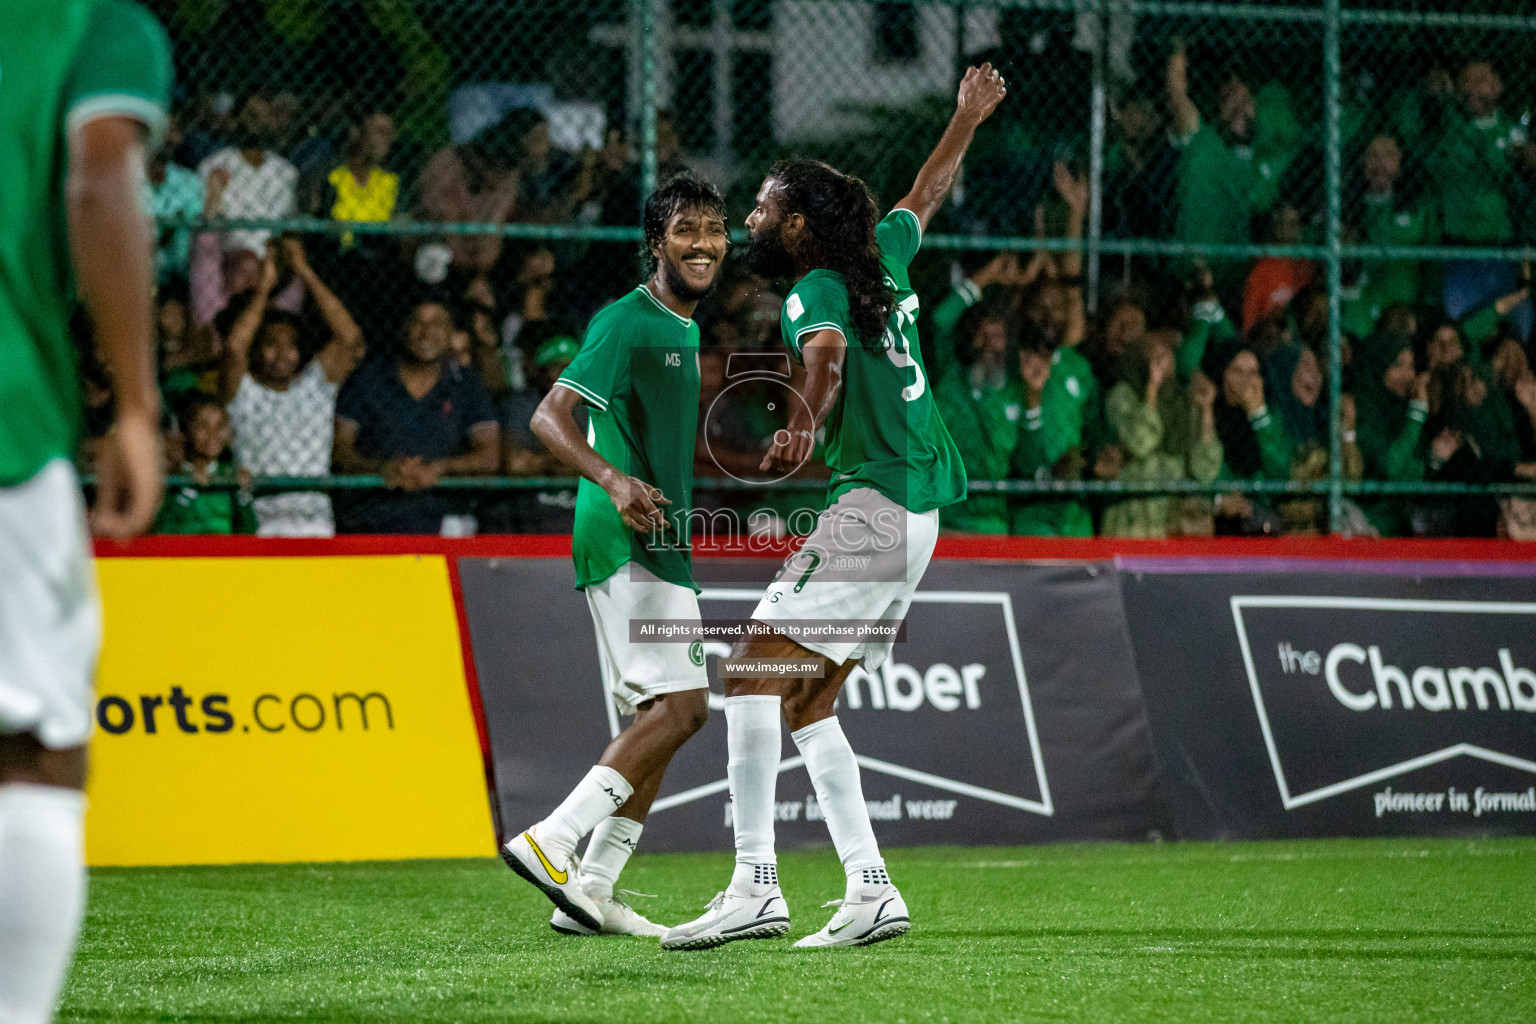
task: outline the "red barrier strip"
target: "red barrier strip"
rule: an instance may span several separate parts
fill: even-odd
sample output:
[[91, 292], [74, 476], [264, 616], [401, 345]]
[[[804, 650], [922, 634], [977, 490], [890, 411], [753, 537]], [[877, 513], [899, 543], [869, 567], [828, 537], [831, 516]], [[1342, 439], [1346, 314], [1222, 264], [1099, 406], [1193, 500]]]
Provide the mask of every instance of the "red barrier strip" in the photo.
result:
[[[1108, 561], [1118, 557], [1264, 557], [1375, 560], [1536, 561], [1536, 544], [1491, 540], [1380, 540], [1331, 538], [1214, 538], [1163, 540], [1139, 540], [1006, 537], [940, 537], [935, 557], [989, 560]], [[509, 535], [458, 539], [400, 536], [345, 536], [323, 539], [152, 536], [124, 544], [104, 539], [96, 542], [97, 557], [283, 557], [432, 554], [453, 557], [569, 558], [572, 539], [567, 535]], [[783, 558], [792, 544], [781, 540], [754, 552], [701, 543], [694, 550], [700, 556]]]
[[473, 653], [472, 640], [456, 557], [450, 556], [446, 557], [468, 693], [481, 750], [487, 790], [491, 798], [493, 823], [495, 824], [499, 843], [501, 839], [498, 805], [495, 796], [494, 766], [476, 662]]

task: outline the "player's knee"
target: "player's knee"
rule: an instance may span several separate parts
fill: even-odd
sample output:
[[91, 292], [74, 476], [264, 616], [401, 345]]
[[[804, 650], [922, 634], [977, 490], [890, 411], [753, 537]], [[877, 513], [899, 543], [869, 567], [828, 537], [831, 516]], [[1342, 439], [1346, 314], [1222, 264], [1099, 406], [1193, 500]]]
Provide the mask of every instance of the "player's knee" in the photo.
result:
[[830, 716], [834, 712], [837, 689], [826, 685], [826, 680], [816, 679], [800, 679], [786, 694], [783, 701], [783, 716], [787, 725], [793, 730], [798, 729]]
[[791, 729], [800, 728], [802, 722], [811, 712], [815, 703], [815, 695], [807, 680], [797, 680], [785, 695], [782, 704], [783, 717]]
[[664, 702], [671, 730], [684, 739], [693, 735], [702, 729], [708, 718], [708, 690], [698, 689], [679, 692], [669, 695]]

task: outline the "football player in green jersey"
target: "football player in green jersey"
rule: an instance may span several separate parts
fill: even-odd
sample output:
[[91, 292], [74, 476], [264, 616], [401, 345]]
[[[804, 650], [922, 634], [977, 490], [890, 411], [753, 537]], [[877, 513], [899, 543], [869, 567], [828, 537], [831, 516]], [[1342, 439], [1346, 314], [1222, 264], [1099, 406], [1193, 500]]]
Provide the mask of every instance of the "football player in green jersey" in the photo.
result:
[[931, 556], [938, 531], [938, 508], [965, 499], [966, 481], [961, 459], [934, 405], [915, 330], [919, 304], [906, 271], [927, 224], [947, 194], [975, 131], [1007, 94], [1001, 76], [988, 64], [965, 74], [951, 122], [908, 194], [883, 221], [865, 185], [823, 164], [797, 160], [771, 169], [747, 223], [752, 238], [747, 260], [761, 275], [793, 280], [781, 317], [783, 340], [806, 371], [802, 397], [764, 459], [763, 470], [792, 471], [810, 457], [818, 429], [825, 427], [825, 456], [831, 475], [827, 507], [801, 549], [790, 558], [752, 615], [774, 634], [739, 642], [733, 656], [748, 659], [822, 659], [823, 675], [789, 679], [728, 679], [725, 703], [737, 862], [730, 886], [713, 901], [705, 915], [662, 936], [663, 948], [696, 949], [761, 935], [752, 923], [762, 916], [789, 917], [776, 874], [773, 832], [775, 786], [780, 760], [780, 714], [789, 723], [846, 874], [845, 897], [827, 925], [797, 946], [864, 945], [904, 934], [910, 926], [906, 905], [888, 877], [871, 828], [855, 757], [834, 713], [834, 701], [855, 664], [873, 672], [891, 653], [891, 635], [868, 627], [844, 643], [791, 635], [805, 620], [889, 624], [901, 621]]
[[119, 0], [7, 0], [0, 8], [0, 299], [0, 1021], [39, 1024], [50, 1019], [69, 961], [84, 905], [83, 795], [101, 617], [80, 489], [72, 464], [82, 418], [76, 355], [66, 327], [75, 293], [82, 299], [113, 382], [116, 419], [100, 469], [94, 527], [101, 533], [125, 539], [146, 530], [163, 491], [158, 396], [151, 349], [152, 241], [138, 201], [145, 157], [164, 127], [171, 75], [168, 43], [160, 25], [139, 6]]
[[[714, 185], [686, 173], [663, 184], [646, 202], [643, 219], [650, 278], [593, 317], [580, 350], [533, 415], [532, 429], [551, 450], [580, 474], [573, 544], [577, 586], [585, 591], [595, 625], [604, 686], [615, 712], [635, 715], [634, 722], [614, 738], [597, 764], [551, 815], [506, 842], [501, 855], [511, 868], [542, 891], [557, 905], [551, 926], [571, 934], [609, 933], [658, 936], [664, 931], [614, 897], [614, 883], [640, 837], [644, 821], [672, 756], [705, 722], [708, 706], [702, 642], [633, 643], [629, 623], [635, 619], [700, 620], [689, 550], [689, 515], [700, 389], [698, 327], [691, 319], [696, 304], [712, 288], [727, 247], [724, 201]], [[589, 405], [589, 430], [581, 430], [572, 414], [579, 402]], [[593, 832], [584, 860], [577, 862], [574, 849], [586, 833]]]

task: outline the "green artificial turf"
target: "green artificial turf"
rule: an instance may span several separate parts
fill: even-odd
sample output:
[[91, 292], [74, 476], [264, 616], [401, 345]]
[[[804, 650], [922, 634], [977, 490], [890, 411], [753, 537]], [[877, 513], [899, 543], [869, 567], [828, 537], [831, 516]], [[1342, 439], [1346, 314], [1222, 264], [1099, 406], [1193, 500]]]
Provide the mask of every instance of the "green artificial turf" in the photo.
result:
[[[99, 870], [92, 875], [89, 913], [60, 1021], [634, 1022], [1169, 1021], [1367, 1022], [1536, 1020], [1536, 840], [1368, 841], [891, 850], [888, 863], [911, 908], [915, 928], [906, 937], [865, 949], [797, 951], [786, 940], [743, 942], [706, 952], [662, 953], [652, 939], [567, 939], [548, 929], [549, 904], [497, 861]], [[621, 883], [661, 898], [637, 901], [652, 919], [670, 924], [693, 917], [729, 876], [730, 859], [720, 855], [640, 855]], [[842, 895], [839, 866], [828, 851], [779, 858], [797, 938], [825, 922], [821, 901]]]

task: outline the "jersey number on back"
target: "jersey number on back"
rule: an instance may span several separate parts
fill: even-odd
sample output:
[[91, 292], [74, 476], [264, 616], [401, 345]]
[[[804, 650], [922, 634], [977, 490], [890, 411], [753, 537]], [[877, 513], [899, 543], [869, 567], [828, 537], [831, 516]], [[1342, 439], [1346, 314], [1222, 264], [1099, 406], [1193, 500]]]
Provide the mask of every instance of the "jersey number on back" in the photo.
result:
[[895, 311], [897, 331], [887, 327], [885, 351], [892, 363], [902, 369], [911, 368], [915, 374], [914, 384], [902, 387], [901, 394], [904, 401], [914, 401], [926, 391], [926, 383], [922, 367], [910, 351], [906, 339], [909, 331], [914, 337], [918, 299], [916, 295], [910, 295], [899, 304]]

